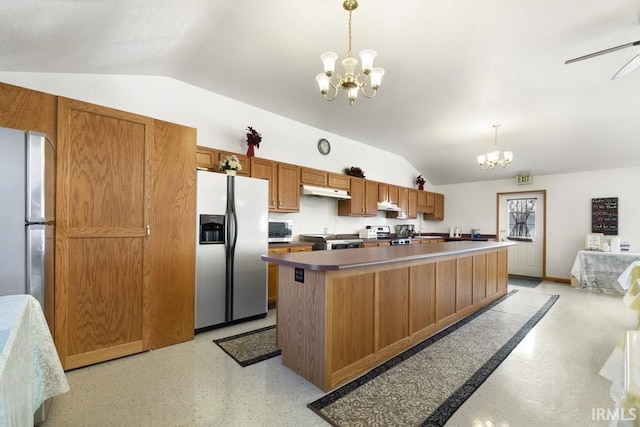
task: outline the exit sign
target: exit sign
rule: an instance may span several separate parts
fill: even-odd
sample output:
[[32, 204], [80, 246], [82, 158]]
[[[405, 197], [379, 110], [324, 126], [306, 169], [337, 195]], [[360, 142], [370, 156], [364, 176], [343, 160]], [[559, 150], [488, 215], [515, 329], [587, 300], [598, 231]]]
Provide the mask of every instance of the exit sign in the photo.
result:
[[518, 185], [529, 184], [533, 183], [532, 182], [532, 178], [530, 174], [521, 174], [516, 177], [516, 181]]

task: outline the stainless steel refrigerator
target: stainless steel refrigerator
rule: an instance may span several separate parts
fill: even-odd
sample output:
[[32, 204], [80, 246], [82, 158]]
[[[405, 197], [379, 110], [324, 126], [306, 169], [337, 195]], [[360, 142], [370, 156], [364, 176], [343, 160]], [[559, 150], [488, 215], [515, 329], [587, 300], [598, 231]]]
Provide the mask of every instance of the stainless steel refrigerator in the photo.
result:
[[0, 282], [0, 296], [16, 294], [31, 294], [40, 302], [50, 327], [53, 323], [53, 262], [55, 202], [55, 151], [53, 145], [43, 133], [4, 128], [0, 128]]
[[197, 332], [203, 329], [245, 319], [264, 317], [267, 312], [267, 264], [261, 260], [261, 255], [267, 253], [268, 225], [268, 181], [259, 179], [202, 171], [197, 171], [197, 207], [196, 292], [195, 327]]

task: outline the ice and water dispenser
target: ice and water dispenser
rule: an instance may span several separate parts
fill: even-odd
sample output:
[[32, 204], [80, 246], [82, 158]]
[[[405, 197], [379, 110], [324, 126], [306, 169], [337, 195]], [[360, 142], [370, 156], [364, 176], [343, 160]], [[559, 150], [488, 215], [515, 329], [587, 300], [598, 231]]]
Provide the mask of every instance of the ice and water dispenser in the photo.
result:
[[225, 215], [201, 214], [200, 217], [200, 223], [199, 244], [224, 244], [224, 229]]

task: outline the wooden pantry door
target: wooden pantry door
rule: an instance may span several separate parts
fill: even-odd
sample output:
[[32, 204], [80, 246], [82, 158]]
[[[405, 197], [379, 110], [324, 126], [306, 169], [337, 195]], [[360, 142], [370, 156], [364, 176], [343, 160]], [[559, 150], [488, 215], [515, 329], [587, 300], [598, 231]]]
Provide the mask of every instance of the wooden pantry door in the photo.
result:
[[149, 261], [145, 256], [148, 226], [151, 222], [150, 213], [151, 188], [147, 160], [154, 138], [154, 119], [60, 97], [58, 104], [58, 141], [56, 279], [55, 303], [56, 309], [55, 341], [64, 369], [71, 369], [139, 352], [149, 348]]

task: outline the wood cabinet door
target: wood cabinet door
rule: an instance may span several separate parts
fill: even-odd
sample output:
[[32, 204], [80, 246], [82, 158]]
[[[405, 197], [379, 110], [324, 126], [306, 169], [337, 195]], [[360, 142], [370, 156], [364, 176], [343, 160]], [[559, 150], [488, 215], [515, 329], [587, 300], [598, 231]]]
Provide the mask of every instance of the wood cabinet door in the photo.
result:
[[378, 182], [365, 180], [365, 216], [377, 216], [378, 191]]
[[351, 200], [338, 200], [338, 215], [343, 216], [364, 216], [365, 212], [365, 179], [351, 177], [350, 182], [350, 192]]
[[422, 212], [422, 213], [426, 212], [427, 208], [427, 192], [418, 190], [417, 193], [417, 212]]
[[350, 190], [350, 178], [345, 175], [336, 174], [332, 173], [328, 173], [328, 187], [333, 188], [346, 190]]
[[398, 186], [392, 185], [390, 183], [388, 190], [388, 201], [397, 205], [398, 203]]
[[434, 212], [434, 219], [439, 220], [443, 220], [444, 218], [444, 195], [439, 193], [435, 193], [434, 197], [435, 201]]
[[313, 169], [302, 167], [300, 170], [300, 184], [307, 184], [313, 186], [322, 187], [326, 187], [328, 183], [328, 173], [320, 170]]
[[55, 299], [56, 313], [55, 336], [57, 347], [64, 369], [70, 369], [139, 352], [149, 348], [149, 306], [145, 304], [150, 295], [149, 260], [144, 255], [148, 243], [147, 226], [153, 222], [147, 207], [151, 205], [151, 177], [148, 165], [148, 158], [154, 138], [154, 123], [153, 119], [64, 98], [58, 97], [58, 152], [57, 195], [56, 284]]
[[418, 191], [415, 189], [409, 189], [408, 192], [408, 210], [407, 214], [409, 219], [413, 219], [417, 218], [417, 203]]
[[383, 183], [379, 183], [378, 186], [378, 202], [383, 203], [385, 203], [389, 201], [389, 184]]
[[399, 188], [398, 189], [398, 206], [401, 210], [400, 215], [401, 216], [405, 218], [408, 214], [409, 208], [409, 199], [408, 197], [409, 189], [405, 187], [401, 187]]
[[197, 167], [201, 169], [205, 169], [213, 171], [218, 171], [218, 152], [212, 148], [198, 146], [196, 156]]
[[298, 212], [300, 205], [300, 183], [299, 179], [300, 169], [298, 166], [288, 164], [278, 163], [277, 170], [278, 168], [277, 187], [278, 191], [277, 210], [287, 212]]
[[431, 192], [426, 192], [426, 209], [427, 207], [426, 213], [433, 213], [435, 209], [435, 193]]
[[269, 180], [269, 210], [273, 211], [277, 209], [277, 202], [276, 204], [278, 190], [277, 179], [277, 170], [276, 163], [270, 160], [253, 157], [251, 159], [251, 177], [256, 178]]
[[154, 349], [193, 339], [194, 335], [195, 295], [195, 259], [196, 237], [193, 220], [196, 216], [196, 174], [195, 163], [196, 129], [166, 122], [155, 120], [153, 149], [150, 161], [152, 189], [151, 206], [152, 212], [149, 228], [147, 257], [150, 261], [150, 297], [148, 304], [150, 311], [150, 348]]

